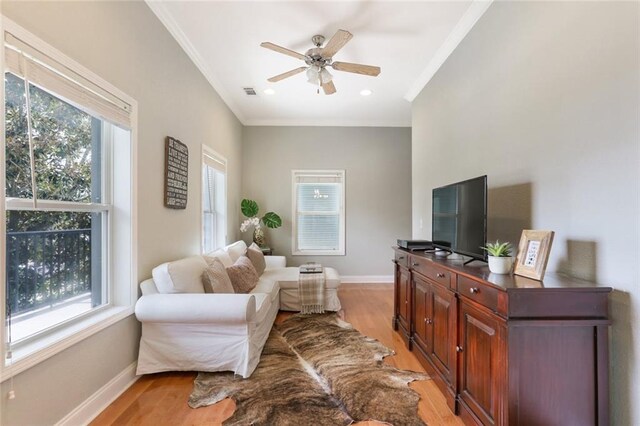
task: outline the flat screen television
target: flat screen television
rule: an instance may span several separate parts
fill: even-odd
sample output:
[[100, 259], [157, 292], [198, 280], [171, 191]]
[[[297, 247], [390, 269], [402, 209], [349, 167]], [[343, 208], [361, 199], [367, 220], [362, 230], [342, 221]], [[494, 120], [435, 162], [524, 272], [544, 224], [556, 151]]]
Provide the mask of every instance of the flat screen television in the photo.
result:
[[468, 256], [478, 260], [486, 260], [486, 253], [480, 248], [486, 245], [487, 221], [487, 175], [433, 189], [432, 196], [432, 240], [435, 247]]

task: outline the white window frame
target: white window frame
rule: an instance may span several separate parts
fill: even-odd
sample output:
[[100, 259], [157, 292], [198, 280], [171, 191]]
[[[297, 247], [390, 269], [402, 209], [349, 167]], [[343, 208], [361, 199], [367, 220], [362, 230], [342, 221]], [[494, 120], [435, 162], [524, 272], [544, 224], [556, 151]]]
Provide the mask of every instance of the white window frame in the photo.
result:
[[[346, 174], [344, 169], [340, 170], [339, 169], [307, 170], [297, 169], [299, 170], [292, 170], [292, 238], [292, 255], [299, 256], [313, 255], [332, 256], [344, 256], [346, 252], [345, 230], [346, 226], [346, 211], [345, 206], [346, 194]], [[341, 188], [341, 195], [339, 211], [339, 246], [338, 250], [302, 250], [298, 248], [298, 229], [297, 186], [297, 176], [307, 176], [311, 177], [316, 176], [335, 176], [340, 178]]]
[[[137, 293], [137, 165], [137, 102], [132, 98], [89, 70], [7, 18], [0, 16], [0, 32], [4, 35], [10, 33], [42, 54], [54, 60], [76, 76], [81, 77], [107, 95], [123, 101], [131, 109], [122, 116], [128, 116], [129, 124], [127, 131], [115, 130], [104, 136], [122, 142], [123, 136], [128, 136], [128, 143], [111, 143], [111, 152], [104, 152], [111, 177], [110, 181], [105, 183], [105, 195], [110, 203], [107, 224], [108, 250], [102, 255], [109, 259], [108, 267], [102, 271], [107, 277], [107, 304], [78, 317], [72, 318], [39, 334], [38, 338], [28, 339], [13, 351], [11, 360], [5, 360], [5, 344], [8, 340], [6, 318], [6, 206], [18, 208], [28, 208], [29, 200], [6, 200], [4, 189], [0, 193], [0, 281], [0, 340], [2, 344], [0, 368], [0, 382], [30, 368], [96, 333], [133, 314]], [[0, 187], [5, 188], [5, 124], [4, 77], [0, 91], [0, 112], [3, 118], [0, 122]], [[53, 210], [67, 210], [71, 204], [87, 211], [104, 210], [104, 206], [89, 203], [83, 204], [52, 201], [39, 201], [38, 206]], [[0, 54], [0, 68], [5, 72], [6, 66], [4, 45]]]
[[[224, 174], [224, 185], [225, 213], [224, 211], [225, 219], [224, 234], [222, 239], [217, 239], [221, 243], [220, 247], [213, 248], [215, 249], [223, 247], [227, 244], [229, 212], [228, 193], [228, 163], [227, 159], [208, 146], [203, 144], [201, 151], [201, 166], [207, 166], [211, 167]], [[204, 217], [204, 210], [202, 194], [202, 189], [201, 187], [200, 196], [200, 204], [201, 220], [200, 224], [201, 236], [201, 253], [205, 253]], [[200, 182], [202, 186], [202, 174], [201, 176]], [[201, 168], [201, 175], [202, 173], [202, 167]]]

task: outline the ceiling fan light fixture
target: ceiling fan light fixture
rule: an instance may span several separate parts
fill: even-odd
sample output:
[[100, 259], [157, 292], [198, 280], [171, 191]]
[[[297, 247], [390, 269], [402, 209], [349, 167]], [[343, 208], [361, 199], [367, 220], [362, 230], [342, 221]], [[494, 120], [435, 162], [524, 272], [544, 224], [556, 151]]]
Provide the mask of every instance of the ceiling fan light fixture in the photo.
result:
[[320, 71], [318, 66], [312, 65], [307, 69], [306, 74], [308, 83], [315, 85], [318, 85]]
[[368, 89], [364, 89], [360, 91], [361, 96], [370, 96], [372, 93], [372, 91]]
[[326, 68], [322, 68], [319, 74], [320, 79], [322, 84], [325, 84], [331, 81], [332, 81], [333, 76], [332, 75]]
[[271, 88], [268, 88], [263, 91], [263, 92], [268, 95], [272, 95], [275, 94], [275, 90]]

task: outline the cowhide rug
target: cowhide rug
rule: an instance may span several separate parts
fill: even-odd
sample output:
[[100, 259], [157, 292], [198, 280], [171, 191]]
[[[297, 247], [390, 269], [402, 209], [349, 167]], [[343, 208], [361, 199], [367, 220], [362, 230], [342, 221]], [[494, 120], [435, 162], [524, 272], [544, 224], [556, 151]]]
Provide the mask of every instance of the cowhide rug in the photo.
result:
[[304, 316], [297, 313], [272, 329], [262, 353], [260, 363], [250, 378], [244, 379], [231, 373], [198, 373], [188, 404], [193, 408], [211, 405], [228, 397], [236, 401], [236, 411], [223, 425], [348, 425], [356, 421], [373, 420], [395, 425], [425, 425], [417, 414], [419, 395], [408, 386], [409, 381], [429, 379], [426, 374], [397, 369], [382, 362], [383, 358], [394, 353], [376, 340], [365, 336], [334, 314]]

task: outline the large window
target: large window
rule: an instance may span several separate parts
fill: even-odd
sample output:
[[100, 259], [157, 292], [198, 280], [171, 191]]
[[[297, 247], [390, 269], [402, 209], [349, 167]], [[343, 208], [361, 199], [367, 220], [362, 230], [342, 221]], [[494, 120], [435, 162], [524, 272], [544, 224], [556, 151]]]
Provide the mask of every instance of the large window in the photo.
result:
[[345, 255], [345, 170], [293, 170], [292, 177], [294, 208], [293, 215], [294, 219], [293, 250], [293, 255]]
[[101, 313], [115, 315], [112, 309], [133, 304], [131, 288], [133, 273], [133, 197], [132, 101], [126, 102], [103, 82], [14, 24], [9, 23], [4, 35], [4, 124], [5, 244], [6, 248], [3, 329], [7, 331], [4, 341], [10, 344], [15, 360], [19, 361], [82, 330], [82, 321]]
[[227, 227], [226, 214], [227, 203], [226, 194], [226, 160], [205, 146], [203, 146], [202, 156], [203, 160], [202, 165], [202, 252], [207, 253], [226, 245], [226, 231]]

